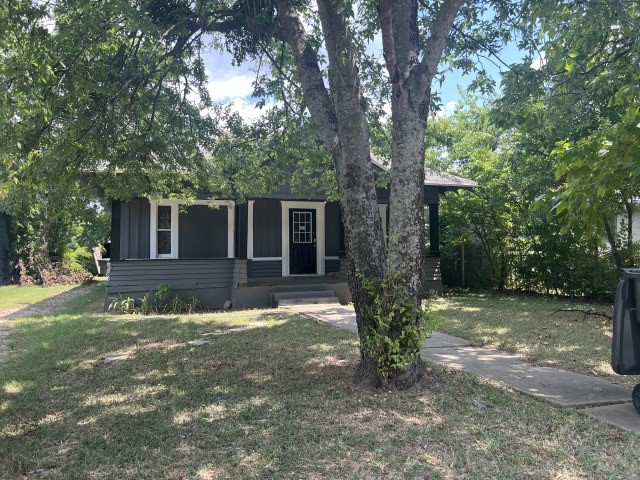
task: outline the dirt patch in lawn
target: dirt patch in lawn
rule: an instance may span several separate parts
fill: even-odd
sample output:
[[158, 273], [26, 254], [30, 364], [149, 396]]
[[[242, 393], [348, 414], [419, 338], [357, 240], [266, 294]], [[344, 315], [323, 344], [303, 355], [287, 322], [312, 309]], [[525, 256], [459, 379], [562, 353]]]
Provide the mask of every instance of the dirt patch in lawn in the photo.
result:
[[0, 362], [5, 361], [8, 356], [12, 353], [9, 340], [10, 330], [3, 328], [7, 323], [20, 318], [31, 316], [49, 315], [57, 312], [68, 302], [73, 299], [88, 293], [92, 287], [91, 285], [82, 285], [65, 292], [64, 292], [27, 306], [18, 309], [0, 310]]

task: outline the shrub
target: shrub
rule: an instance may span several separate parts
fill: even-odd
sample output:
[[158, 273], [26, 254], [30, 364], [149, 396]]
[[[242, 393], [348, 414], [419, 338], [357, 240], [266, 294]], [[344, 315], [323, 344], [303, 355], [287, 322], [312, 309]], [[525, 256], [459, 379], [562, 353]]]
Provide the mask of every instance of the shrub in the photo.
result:
[[84, 284], [89, 283], [92, 279], [92, 275], [82, 270], [74, 270], [67, 265], [59, 262], [55, 262], [46, 267], [41, 270], [41, 282], [43, 286], [66, 285]]
[[171, 287], [167, 284], [160, 284], [155, 292], [151, 291], [146, 293], [140, 299], [134, 299], [130, 297], [125, 298], [119, 297], [111, 302], [108, 307], [109, 311], [126, 314], [140, 314], [144, 315], [155, 314], [170, 314], [187, 313], [189, 314], [204, 310], [204, 308], [198, 298], [194, 296], [187, 299], [172, 294]]
[[69, 266], [70, 270], [81, 271], [93, 275], [97, 274], [95, 264], [94, 256], [92, 251], [86, 247], [79, 247], [73, 250], [69, 249], [65, 250], [63, 258], [63, 263]]
[[84, 284], [91, 281], [92, 275], [83, 269], [74, 269], [65, 263], [57, 262], [52, 262], [46, 263], [38, 260], [33, 257], [29, 257], [26, 262], [20, 258], [15, 268], [16, 274], [16, 283], [21, 286], [38, 285], [47, 286]]

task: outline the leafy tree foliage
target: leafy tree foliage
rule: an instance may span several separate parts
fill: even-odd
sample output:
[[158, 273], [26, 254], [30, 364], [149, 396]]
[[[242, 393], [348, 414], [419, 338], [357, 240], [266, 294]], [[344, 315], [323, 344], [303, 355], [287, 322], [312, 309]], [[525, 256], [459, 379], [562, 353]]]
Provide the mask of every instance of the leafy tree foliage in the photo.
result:
[[481, 186], [473, 191], [447, 196], [443, 202], [443, 261], [452, 264], [461, 244], [469, 246], [479, 243], [490, 267], [482, 286], [564, 294], [598, 296], [613, 290], [617, 278], [608, 257], [601, 247], [602, 242], [596, 235], [586, 239], [569, 231], [563, 232], [560, 220], [551, 214], [554, 204], [551, 196], [563, 183], [555, 177], [550, 157], [532, 148], [536, 144], [527, 132], [496, 126], [495, 115], [499, 113], [486, 106], [479, 106], [478, 98], [466, 97], [466, 105], [461, 104], [451, 116], [438, 119], [432, 123], [427, 161], [467, 177], [476, 179]]
[[[29, 182], [40, 186], [46, 178], [60, 177], [59, 190], [72, 192], [76, 182], [98, 194], [127, 199], [135, 194], [162, 195], [209, 190], [242, 199], [250, 188], [267, 188], [278, 180], [277, 169], [288, 158], [304, 158], [302, 172], [316, 168], [318, 183], [334, 184], [340, 199], [349, 253], [350, 286], [354, 299], [362, 347], [379, 337], [381, 349], [363, 349], [357, 378], [364, 383], [406, 388], [420, 379], [423, 370], [416, 333], [423, 322], [421, 307], [424, 243], [422, 198], [425, 125], [436, 98], [430, 84], [441, 75], [440, 60], [479, 72], [479, 85], [490, 86], [481, 65], [470, 57], [481, 51], [492, 51], [511, 36], [517, 5], [506, 2], [386, 0], [373, 1], [211, 0], [110, 0], [102, 2], [83, 0], [60, 0], [54, 3], [22, 1], [3, 4], [0, 79], [7, 88], [1, 101], [0, 140], [9, 147], [1, 155], [5, 171], [4, 191]], [[214, 108], [206, 94], [202, 49], [210, 42], [231, 52], [236, 63], [251, 59], [259, 66], [255, 94], [276, 100], [277, 105], [255, 129], [219, 109], [214, 117], [201, 115], [202, 108]], [[370, 161], [370, 126], [377, 127], [386, 105], [391, 111], [390, 232], [388, 246], [384, 243]], [[375, 37], [382, 39], [383, 63], [366, 50]], [[274, 173], [259, 176], [259, 165]], [[333, 181], [326, 173], [328, 164], [333, 165]], [[290, 172], [294, 185], [300, 179]], [[207, 151], [216, 161], [207, 162]]]
[[640, 146], [640, 90], [638, 86], [640, 53], [637, 40], [640, 12], [636, 2], [605, 2], [587, 1], [562, 3], [550, 2], [532, 2], [530, 21], [541, 25], [546, 37], [541, 47], [543, 66], [538, 71], [526, 66], [518, 66], [505, 77], [506, 92], [502, 100], [502, 108], [507, 122], [531, 131], [538, 128], [546, 132], [555, 146], [543, 149], [553, 155], [556, 176], [559, 181], [557, 190], [547, 193], [554, 203], [553, 213], [559, 218], [564, 231], [587, 238], [606, 235], [617, 267], [633, 265], [633, 245], [630, 227], [623, 243], [616, 237], [613, 221], [618, 214], [626, 215], [628, 227], [632, 226], [632, 214], [640, 189]]

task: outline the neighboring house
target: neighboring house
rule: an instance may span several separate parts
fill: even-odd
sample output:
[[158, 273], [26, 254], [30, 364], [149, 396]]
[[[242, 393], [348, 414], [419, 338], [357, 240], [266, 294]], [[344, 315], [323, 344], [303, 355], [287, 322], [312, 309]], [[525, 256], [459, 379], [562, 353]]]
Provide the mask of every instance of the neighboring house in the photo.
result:
[[[117, 296], [138, 298], [162, 284], [169, 284], [173, 291], [183, 296], [197, 296], [204, 305], [216, 308], [231, 305], [235, 307], [261, 307], [274, 305], [284, 301], [292, 302], [351, 301], [346, 275], [346, 252], [339, 203], [327, 201], [326, 195], [317, 194], [304, 199], [283, 187], [274, 192], [239, 204], [231, 200], [207, 200], [203, 198], [185, 205], [179, 200], [156, 201], [138, 198], [128, 202], [112, 201], [111, 262], [105, 307]], [[429, 170], [425, 177], [424, 200], [429, 207], [430, 251], [426, 263], [426, 286], [428, 290], [441, 291], [439, 251], [439, 196], [446, 191], [475, 188], [476, 182]], [[383, 231], [387, 232], [389, 195], [387, 190], [377, 189]], [[378, 173], [385, 169], [377, 160], [373, 165]]]
[[[633, 212], [632, 223], [632, 236], [633, 242], [640, 242], [640, 205], [636, 204]], [[626, 238], [626, 228], [628, 224], [628, 218], [626, 214], [621, 214], [616, 217], [616, 232], [623, 235], [623, 238]], [[625, 231], [623, 234], [623, 228], [624, 227]]]
[[0, 211], [0, 285], [5, 285], [11, 281], [11, 270], [9, 264], [9, 219], [8, 215]]

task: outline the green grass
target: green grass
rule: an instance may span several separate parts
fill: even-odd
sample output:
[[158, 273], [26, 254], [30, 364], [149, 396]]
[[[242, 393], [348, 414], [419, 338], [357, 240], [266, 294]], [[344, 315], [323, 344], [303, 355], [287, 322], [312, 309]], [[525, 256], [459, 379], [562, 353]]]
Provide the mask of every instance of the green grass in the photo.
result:
[[12, 310], [22, 308], [50, 298], [78, 287], [75, 285], [64, 285], [62, 286], [45, 287], [39, 286], [4, 286], [0, 287], [0, 311]]
[[[16, 353], [0, 367], [0, 478], [199, 478], [319, 478], [353, 479], [360, 478], [510, 479], [515, 478], [638, 478], [640, 474], [640, 438], [567, 409], [557, 408], [464, 373], [430, 364], [431, 387], [396, 393], [360, 391], [350, 381], [358, 358], [357, 338], [352, 334], [307, 319], [275, 311], [254, 311], [186, 316], [114, 316], [97, 312], [104, 292], [96, 286], [87, 297], [75, 298], [64, 311], [52, 316], [26, 318], [10, 323]], [[211, 344], [196, 348], [185, 344], [202, 333], [244, 325], [248, 329], [211, 339]], [[101, 359], [106, 352], [130, 352], [131, 358], [103, 366]], [[487, 405], [485, 410], [473, 408], [472, 399]]]
[[451, 295], [435, 300], [432, 305], [434, 310], [443, 320], [438, 330], [467, 339], [476, 345], [489, 346], [519, 354], [535, 364], [557, 367], [585, 374], [600, 376], [619, 383], [634, 385], [640, 382], [639, 376], [619, 376], [613, 372], [610, 365], [612, 330], [611, 321], [602, 317], [586, 316], [578, 312], [557, 311], [562, 308], [587, 310], [592, 309], [612, 315], [612, 307], [608, 305], [591, 305], [533, 296], [485, 294]]

